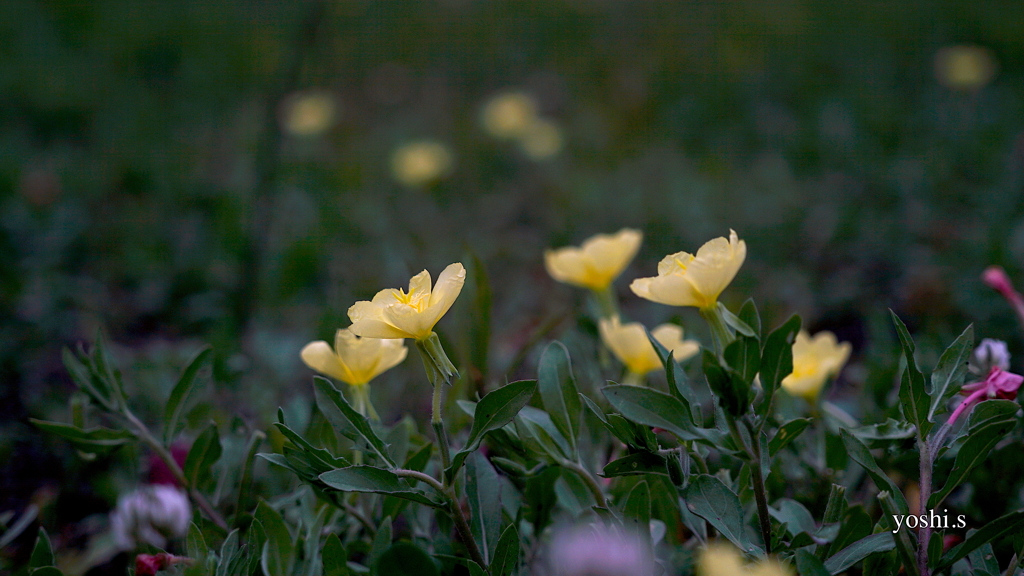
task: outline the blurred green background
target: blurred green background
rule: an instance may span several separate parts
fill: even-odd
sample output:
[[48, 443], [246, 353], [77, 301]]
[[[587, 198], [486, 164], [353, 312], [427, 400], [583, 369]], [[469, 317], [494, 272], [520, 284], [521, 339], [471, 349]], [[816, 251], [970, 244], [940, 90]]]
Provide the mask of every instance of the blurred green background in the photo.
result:
[[[628, 280], [654, 274], [659, 258], [735, 230], [748, 242], [748, 260], [724, 298], [731, 307], [754, 295], [770, 325], [797, 311], [815, 328], [829, 328], [856, 346], [853, 361], [833, 394], [853, 393], [870, 384], [884, 399], [895, 360], [886, 308], [903, 315], [928, 355], [974, 321], [980, 336], [1008, 339], [1019, 359], [1022, 342], [1011, 310], [977, 279], [985, 265], [1002, 264], [1017, 279], [1024, 261], [1024, 5], [1015, 0], [826, 3], [797, 0], [696, 2], [528, 1], [40, 1], [0, 2], [0, 511], [20, 509], [32, 498], [74, 499], [79, 514], [108, 509], [117, 490], [96, 485], [97, 463], [80, 463], [61, 441], [45, 437], [27, 423], [28, 416], [63, 418], [72, 384], [61, 366], [60, 351], [105, 330], [143, 414], [155, 413], [184, 363], [206, 342], [216, 347], [210, 407], [192, 420], [238, 414], [240, 426], [265, 427], [277, 406], [308, 406], [311, 373], [298, 360], [301, 346], [347, 324], [347, 307], [426, 268], [433, 274], [457, 260], [490, 279], [490, 307], [473, 280], [440, 329], [479, 386], [533, 374], [530, 344], [575, 331], [582, 294], [547, 278], [542, 251], [631, 225], [646, 232], [642, 251], [617, 284], [626, 314], [652, 325], [680, 312], [632, 297]], [[384, 375], [372, 393], [384, 420], [427, 412], [428, 392], [417, 360]], [[508, 95], [536, 117], [520, 137], [497, 138], [484, 120], [489, 103]], [[689, 332], [704, 337], [696, 313], [679, 316]], [[490, 313], [491, 338], [469, 330]], [[872, 385], [873, 365], [889, 367]]]

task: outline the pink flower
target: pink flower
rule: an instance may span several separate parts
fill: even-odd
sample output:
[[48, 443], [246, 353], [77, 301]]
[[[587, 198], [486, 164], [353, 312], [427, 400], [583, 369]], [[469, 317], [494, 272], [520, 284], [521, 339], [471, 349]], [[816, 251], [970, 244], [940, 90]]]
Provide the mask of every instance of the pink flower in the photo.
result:
[[159, 553], [154, 555], [146, 554], [139, 554], [136, 558], [136, 576], [154, 576], [158, 571], [167, 569], [178, 563], [192, 564], [192, 559], [184, 557], [175, 556], [167, 553]]
[[999, 266], [990, 266], [982, 273], [982, 279], [985, 284], [999, 292], [1007, 301], [1016, 312], [1021, 323], [1024, 324], [1024, 298], [1014, 288], [1008, 276], [1003, 268]]
[[959, 393], [968, 395], [954, 411], [949, 418], [950, 423], [955, 422], [961, 413], [976, 402], [985, 399], [996, 398], [1014, 400], [1020, 387], [1024, 381], [1024, 376], [1008, 372], [997, 366], [992, 368], [985, 380], [964, 385]]

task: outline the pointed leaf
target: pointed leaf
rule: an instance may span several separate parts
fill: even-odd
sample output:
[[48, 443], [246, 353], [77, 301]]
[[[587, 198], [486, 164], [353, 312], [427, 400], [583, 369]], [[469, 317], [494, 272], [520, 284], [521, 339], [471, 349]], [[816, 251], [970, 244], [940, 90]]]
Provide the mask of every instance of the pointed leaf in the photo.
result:
[[169, 446], [177, 434], [179, 427], [179, 421], [188, 399], [196, 384], [196, 377], [199, 371], [212, 354], [212, 349], [205, 346], [195, 357], [185, 369], [171, 392], [164, 411], [164, 443]]
[[976, 549], [988, 543], [995, 542], [1007, 535], [1018, 533], [1024, 529], [1024, 511], [1018, 510], [1004, 515], [990, 522], [978, 530], [968, 535], [964, 541], [947, 552], [942, 558], [934, 573], [939, 573], [963, 558]]
[[601, 476], [608, 478], [619, 476], [654, 474], [667, 475], [666, 458], [656, 453], [644, 451], [633, 453], [608, 463], [602, 471]]
[[507, 384], [487, 394], [475, 406], [473, 424], [465, 446], [453, 456], [452, 464], [446, 472], [449, 478], [454, 477], [467, 456], [478, 448], [486, 433], [500, 428], [511, 422], [530, 400], [537, 389], [537, 381], [531, 380], [524, 380]]
[[386, 551], [391, 547], [393, 538], [393, 523], [391, 517], [386, 517], [381, 522], [374, 537], [366, 558], [366, 563], [371, 567], [371, 571], [382, 576], [387, 576], [389, 572], [381, 572], [377, 570], [376, 564]]
[[765, 393], [766, 400], [771, 397], [778, 388], [784, 378], [792, 373], [792, 346], [801, 327], [802, 319], [797, 315], [793, 315], [784, 323], [768, 334], [763, 348], [760, 369], [761, 383]]
[[350, 405], [341, 392], [328, 380], [318, 376], [314, 376], [314, 388], [335, 405], [344, 417], [367, 443], [380, 459], [391, 468], [398, 467], [392, 459], [388, 451], [387, 446], [376, 434], [365, 417], [354, 409]]
[[347, 552], [336, 533], [331, 533], [327, 538], [322, 551], [323, 576], [349, 576], [350, 572], [347, 565]]
[[434, 507], [438, 507], [442, 505], [433, 500], [425, 493], [414, 489], [400, 477], [386, 469], [363, 465], [356, 465], [327, 472], [320, 475], [320, 480], [330, 487], [343, 491], [386, 494]]
[[848, 569], [858, 562], [875, 553], [891, 551], [896, 547], [892, 532], [886, 531], [867, 536], [846, 547], [825, 561], [824, 566], [831, 574], [836, 575], [840, 574]]
[[627, 529], [631, 529], [644, 540], [650, 542], [651, 499], [649, 486], [646, 481], [640, 480], [629, 493], [623, 505], [623, 515], [625, 519], [624, 523]]
[[993, 447], [1015, 427], [1017, 422], [1016, 413], [1021, 406], [1012, 400], [988, 400], [975, 407], [969, 420], [967, 438], [957, 454], [953, 468], [943, 488], [931, 496], [928, 503], [929, 508], [936, 508], [950, 492], [966, 480], [971, 470], [988, 457]]
[[686, 374], [674, 358], [673, 354], [647, 331], [647, 336], [654, 348], [665, 370], [669, 392], [681, 401], [692, 411], [694, 406], [699, 406], [700, 402], [692, 387]]
[[683, 492], [689, 510], [704, 519], [713, 526], [724, 536], [743, 551], [761, 556], [764, 552], [760, 547], [750, 542], [746, 536], [743, 510], [737, 496], [716, 477], [704, 474], [697, 476]]
[[624, 385], [613, 385], [602, 388], [602, 392], [611, 404], [626, 418], [641, 425], [662, 428], [674, 434], [682, 440], [695, 440], [704, 438], [695, 428], [688, 408], [676, 397], [648, 388]]
[[394, 544], [384, 552], [374, 566], [373, 574], [380, 576], [439, 576], [440, 572], [434, 560], [424, 551], [412, 543], [403, 541]]
[[538, 386], [544, 406], [558, 430], [569, 442], [573, 457], [577, 452], [576, 438], [580, 435], [580, 421], [582, 408], [576, 383], [572, 373], [571, 362], [568, 351], [562, 343], [555, 341], [548, 345], [541, 356], [538, 373]]
[[467, 460], [466, 487], [466, 494], [470, 504], [471, 514], [471, 531], [484, 557], [485, 562], [490, 563], [500, 534], [502, 516], [501, 509], [501, 485], [500, 478], [486, 458], [481, 453], [475, 453]]
[[831, 576], [831, 574], [819, 559], [805, 549], [801, 549], [796, 552], [795, 561], [797, 568], [797, 572], [802, 576]]
[[490, 566], [491, 576], [512, 576], [519, 559], [520, 549], [520, 540], [518, 532], [514, 524], [509, 524], [502, 533], [500, 537]]
[[756, 305], [752, 298], [748, 298], [742, 306], [738, 314], [739, 319], [752, 329], [754, 337], [760, 340], [762, 328], [761, 321]]
[[266, 576], [274, 576], [280, 574], [290, 574], [294, 561], [294, 548], [293, 537], [280, 513], [261, 500], [257, 505], [254, 516], [262, 525], [266, 536], [266, 541], [263, 548], [261, 558], [261, 565]]
[[769, 455], [774, 456], [781, 450], [799, 436], [810, 424], [811, 420], [807, 418], [796, 418], [781, 425], [772, 438], [769, 443]]
[[972, 353], [974, 340], [974, 332], [973, 325], [969, 325], [957, 339], [944, 351], [931, 375], [931, 400], [928, 415], [928, 419], [933, 421], [935, 414], [945, 411], [947, 401], [955, 395], [960, 390], [968, 369], [968, 361]]
[[30, 568], [38, 568], [55, 565], [55, 561], [51, 542], [44, 528], [40, 527], [38, 533], [36, 541], [30, 558], [29, 565]]
[[740, 417], [748, 411], [750, 403], [751, 384], [745, 380], [743, 376], [730, 368], [720, 364], [719, 358], [712, 352], [704, 349], [702, 356], [703, 368], [709, 387], [719, 399], [719, 403], [725, 411], [735, 417]]
[[221, 456], [222, 450], [216, 423], [211, 422], [194, 442], [187, 455], [183, 469], [184, 475], [194, 487], [209, 473], [210, 469]]
[[917, 426], [919, 439], [926, 437], [931, 427], [929, 419], [929, 408], [930, 402], [925, 385], [924, 377], [917, 365], [914, 357], [915, 345], [905, 325], [892, 310], [889, 310], [900, 341], [906, 362], [906, 367], [901, 378], [901, 383], [899, 395], [905, 418]]
[[760, 368], [760, 347], [757, 339], [752, 337], [740, 336], [726, 347], [723, 356], [728, 364], [743, 380], [748, 385], [752, 383]]
[[867, 447], [847, 430], [841, 429], [840, 434], [849, 457], [862, 466], [880, 490], [887, 490], [892, 494], [898, 513], [906, 515], [908, 511], [908, 505], [902, 493], [893, 480], [886, 475], [877, 464]]

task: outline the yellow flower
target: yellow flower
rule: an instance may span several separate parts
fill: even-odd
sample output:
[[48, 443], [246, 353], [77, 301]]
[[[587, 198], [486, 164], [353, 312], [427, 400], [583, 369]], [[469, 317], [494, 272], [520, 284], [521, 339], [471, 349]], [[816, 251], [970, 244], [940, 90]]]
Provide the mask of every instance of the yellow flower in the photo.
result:
[[[642, 376], [652, 371], [664, 368], [641, 323], [637, 322], [622, 324], [618, 316], [607, 318], [601, 318], [599, 328], [603, 342], [631, 373]], [[650, 333], [656, 340], [672, 352], [675, 361], [682, 361], [691, 358], [699, 351], [699, 344], [692, 340], [683, 340], [683, 328], [673, 324], [661, 324]]]
[[354, 386], [363, 386], [380, 374], [402, 362], [406, 357], [408, 350], [401, 339], [362, 338], [354, 334], [350, 328], [336, 330], [334, 349], [325, 341], [315, 341], [308, 344], [303, 348], [300, 354], [303, 361], [311, 369]]
[[534, 98], [525, 92], [512, 91], [499, 94], [492, 98], [483, 109], [482, 120], [485, 129], [494, 137], [504, 139], [520, 138], [525, 135], [531, 126], [537, 119], [537, 104]]
[[391, 161], [392, 175], [402, 184], [413, 187], [429, 184], [447, 174], [451, 169], [454, 163], [454, 158], [448, 147], [439, 142], [429, 141], [420, 141], [403, 145], [394, 152]]
[[996, 75], [998, 65], [991, 51], [984, 47], [973, 45], [956, 45], [942, 48], [936, 54], [934, 64], [936, 76], [939, 82], [948, 88], [956, 90], [968, 91], [980, 89], [989, 83]]
[[282, 122], [284, 130], [295, 136], [316, 136], [328, 130], [336, 119], [336, 100], [330, 92], [317, 90], [295, 93], [288, 98], [284, 106]]
[[773, 559], [762, 560], [750, 565], [744, 563], [743, 558], [739, 551], [730, 545], [717, 543], [712, 543], [706, 548], [701, 553], [697, 569], [697, 576], [793, 576], [791, 571]]
[[839, 344], [834, 334], [827, 331], [819, 332], [812, 339], [806, 331], [800, 331], [793, 345], [793, 372], [782, 381], [781, 386], [791, 394], [802, 397], [812, 402], [816, 399], [828, 378], [837, 375], [845, 364], [851, 351], [851, 345], [846, 342]]
[[520, 145], [526, 155], [534, 160], [545, 160], [555, 156], [560, 152], [563, 146], [563, 138], [561, 129], [553, 122], [543, 119], [536, 119], [526, 130], [520, 140]]
[[349, 308], [348, 315], [353, 324], [350, 328], [357, 335], [372, 338], [409, 338], [424, 340], [430, 337], [434, 326], [450, 308], [460, 293], [467, 273], [461, 263], [452, 263], [439, 275], [436, 286], [432, 288], [430, 275], [425, 269], [410, 280], [408, 292], [401, 289], [384, 289], [377, 293], [371, 301], [359, 301]]
[[571, 246], [545, 252], [545, 264], [548, 272], [555, 280], [597, 291], [604, 291], [632, 260], [640, 246], [643, 234], [637, 230], [625, 228], [613, 235], [599, 234], [588, 239], [579, 247]]
[[704, 244], [695, 255], [683, 252], [668, 255], [658, 265], [658, 276], [634, 280], [630, 287], [636, 295], [655, 302], [677, 306], [693, 306], [703, 309], [713, 309], [721, 292], [728, 286], [745, 260], [746, 246], [745, 241], [739, 240], [735, 231], [730, 230], [730, 238], [718, 237]]

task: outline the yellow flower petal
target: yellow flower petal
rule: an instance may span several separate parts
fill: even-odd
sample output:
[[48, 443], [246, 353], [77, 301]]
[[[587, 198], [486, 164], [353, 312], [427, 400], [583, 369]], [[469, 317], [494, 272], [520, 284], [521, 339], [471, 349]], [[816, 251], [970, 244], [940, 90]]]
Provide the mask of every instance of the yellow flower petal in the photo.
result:
[[792, 576], [792, 571], [787, 568], [774, 559], [763, 559], [749, 565], [745, 563], [742, 554], [731, 545], [712, 542], [701, 552], [697, 567], [697, 576]]
[[304, 347], [300, 354], [307, 366], [321, 373], [355, 386], [364, 385], [380, 374], [404, 360], [408, 351], [401, 339], [359, 338], [349, 328], [336, 331], [334, 350], [324, 341], [311, 342]]
[[634, 280], [630, 287], [638, 296], [652, 301], [675, 306], [694, 306], [700, 308], [714, 308], [721, 293], [732, 281], [745, 260], [746, 252], [746, 242], [739, 240], [735, 231], [731, 230], [729, 239], [721, 237], [705, 243], [695, 255], [683, 252], [667, 255], [658, 265], [658, 276]]
[[408, 292], [400, 289], [385, 289], [377, 293], [371, 301], [356, 302], [348, 311], [352, 324], [351, 329], [354, 334], [374, 338], [413, 338], [419, 340], [427, 338], [440, 318], [448, 311], [461, 291], [465, 280], [465, 269], [459, 262], [448, 266], [439, 277], [437, 285], [432, 288], [430, 274], [425, 270], [410, 279]]
[[650, 332], [654, 338], [668, 350], [672, 352], [675, 361], [681, 362], [691, 358], [699, 352], [700, 346], [698, 342], [694, 340], [683, 340], [684, 333], [683, 328], [677, 325], [667, 323], [658, 326]]
[[800, 331], [793, 345], [793, 372], [782, 381], [781, 386], [791, 394], [802, 397], [811, 402], [815, 401], [828, 379], [838, 374], [845, 364], [851, 351], [851, 345], [845, 342], [839, 345], [834, 334], [827, 331], [819, 332], [812, 339], [806, 331]]
[[642, 324], [637, 322], [622, 324], [617, 316], [609, 318], [601, 318], [599, 325], [599, 330], [603, 341], [608, 348], [627, 368], [631, 372], [641, 376], [657, 369], [662, 368], [662, 364], [649, 340]]
[[598, 234], [588, 239], [579, 247], [570, 246], [555, 250], [548, 250], [545, 254], [545, 264], [548, 272], [557, 281], [599, 291], [606, 289], [633, 259], [642, 241], [642, 232], [626, 228], [612, 235]]

